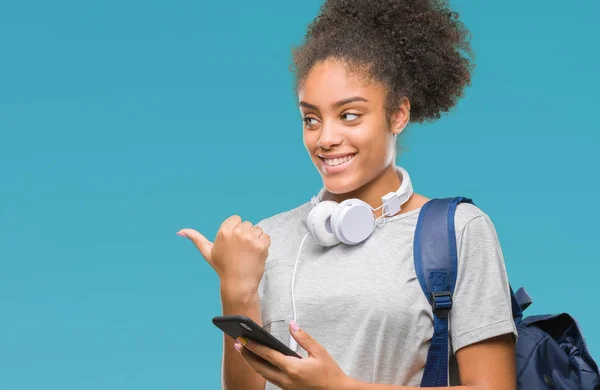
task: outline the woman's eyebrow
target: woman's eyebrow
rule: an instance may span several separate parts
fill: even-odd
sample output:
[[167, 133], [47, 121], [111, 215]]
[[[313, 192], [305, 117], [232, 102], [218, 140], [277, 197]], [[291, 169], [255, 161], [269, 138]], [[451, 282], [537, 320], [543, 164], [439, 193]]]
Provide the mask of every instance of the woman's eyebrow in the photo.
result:
[[[332, 108], [338, 108], [346, 104], [353, 102], [360, 101], [365, 102], [369, 102], [368, 100], [360, 96], [353, 96], [355, 97], [346, 98], [332, 104]], [[300, 100], [299, 105], [300, 106], [315, 110], [319, 109], [314, 105]]]

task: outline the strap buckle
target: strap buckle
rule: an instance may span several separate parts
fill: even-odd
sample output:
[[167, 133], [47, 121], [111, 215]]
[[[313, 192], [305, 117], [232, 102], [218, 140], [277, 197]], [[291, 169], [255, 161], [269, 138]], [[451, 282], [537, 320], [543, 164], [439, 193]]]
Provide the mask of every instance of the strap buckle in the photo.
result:
[[432, 292], [431, 297], [432, 295], [432, 310], [436, 317], [445, 319], [447, 318], [451, 309], [453, 304], [451, 292], [447, 291], [442, 291], [440, 292]]

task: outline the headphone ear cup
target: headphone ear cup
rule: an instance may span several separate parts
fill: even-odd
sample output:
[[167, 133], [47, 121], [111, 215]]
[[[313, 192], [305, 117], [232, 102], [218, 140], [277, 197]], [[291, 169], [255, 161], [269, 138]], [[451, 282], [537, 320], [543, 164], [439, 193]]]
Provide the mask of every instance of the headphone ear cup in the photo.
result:
[[333, 232], [340, 241], [348, 245], [353, 245], [358, 244], [367, 239], [373, 232], [375, 228], [375, 218], [371, 206], [362, 200], [356, 199], [347, 199], [340, 203], [334, 211], [331, 217], [331, 224]]
[[306, 220], [306, 224], [309, 232], [312, 237], [319, 245], [327, 247], [333, 246], [341, 242], [334, 233], [331, 224], [331, 217], [334, 211], [338, 206], [338, 202], [327, 200], [319, 203], [309, 212]]

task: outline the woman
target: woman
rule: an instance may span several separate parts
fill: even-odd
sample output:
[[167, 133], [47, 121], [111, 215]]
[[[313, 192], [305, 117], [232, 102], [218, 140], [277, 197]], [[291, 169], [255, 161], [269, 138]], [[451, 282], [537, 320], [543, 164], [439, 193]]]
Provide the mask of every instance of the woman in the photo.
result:
[[[316, 204], [336, 205], [349, 198], [366, 202], [377, 221], [377, 226], [367, 239], [355, 245], [332, 242], [321, 219], [323, 239], [309, 233], [307, 217], [316, 206], [311, 201], [266, 219], [255, 226], [235, 215], [223, 222], [213, 244], [192, 228], [177, 233], [191, 239], [220, 276], [223, 315], [247, 315], [287, 344], [290, 334], [304, 359], [287, 357], [250, 341], [224, 339], [223, 383], [226, 390], [275, 388], [291, 389], [382, 390], [418, 388], [433, 332], [432, 311], [415, 276], [412, 241], [420, 209], [429, 199], [411, 191], [392, 215], [382, 207], [383, 197], [407, 184], [410, 177], [395, 168], [396, 139], [409, 122], [418, 123], [436, 119], [455, 105], [470, 81], [471, 62], [467, 31], [443, 0], [332, 0], [325, 2], [318, 18], [310, 25], [305, 44], [294, 52], [297, 81], [296, 86], [303, 123], [303, 140], [309, 156], [322, 177], [324, 188]], [[472, 204], [460, 204], [455, 212], [459, 270], [450, 321], [452, 362], [451, 381], [459, 389], [515, 389], [515, 327], [512, 320], [509, 290], [503, 258], [494, 227], [488, 216]]]

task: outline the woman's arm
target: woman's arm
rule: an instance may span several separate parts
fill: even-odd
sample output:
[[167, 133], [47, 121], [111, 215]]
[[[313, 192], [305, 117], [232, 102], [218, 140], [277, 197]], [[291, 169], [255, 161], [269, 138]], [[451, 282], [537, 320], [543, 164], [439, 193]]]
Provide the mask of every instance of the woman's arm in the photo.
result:
[[[224, 335], [222, 378], [223, 390], [264, 390], [266, 384], [266, 380], [252, 369], [240, 355], [234, 346], [235, 342], [230, 336]], [[234, 287], [223, 285], [221, 287], [221, 298], [223, 315], [243, 315], [248, 317], [261, 326], [261, 314], [259, 300], [257, 291], [239, 291]]]
[[[233, 215], [225, 220], [220, 227], [213, 243], [194, 229], [181, 229], [177, 234], [191, 240], [214, 270], [216, 271], [221, 283], [220, 290], [223, 315], [245, 315], [261, 325], [261, 315], [258, 290], [263, 273], [270, 243], [270, 236], [264, 233], [259, 225], [254, 226], [248, 221], [242, 222], [241, 216]], [[222, 366], [222, 386], [224, 390], [263, 390], [266, 382], [248, 366], [235, 349], [234, 343], [229, 336], [224, 335]]]
[[[457, 390], [516, 390], [515, 340], [513, 334], [507, 334], [476, 343], [463, 348], [457, 351], [456, 356], [459, 365], [460, 377], [462, 385], [448, 387]], [[376, 384], [371, 384], [349, 379], [343, 390], [407, 390], [416, 388], [403, 386]], [[432, 390], [435, 388], [424, 388], [424, 390]]]

